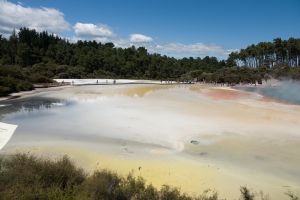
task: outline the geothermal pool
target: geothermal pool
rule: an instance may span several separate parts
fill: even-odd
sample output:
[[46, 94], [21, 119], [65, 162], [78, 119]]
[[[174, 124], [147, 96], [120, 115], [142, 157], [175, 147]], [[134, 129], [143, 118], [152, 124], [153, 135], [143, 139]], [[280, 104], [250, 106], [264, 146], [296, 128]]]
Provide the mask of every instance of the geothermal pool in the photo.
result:
[[256, 192], [262, 191], [273, 199], [288, 199], [284, 192], [291, 191], [299, 195], [300, 191], [300, 106], [261, 95], [260, 93], [237, 90], [226, 87], [216, 87], [205, 85], [164, 85], [141, 84], [137, 85], [109, 85], [79, 86], [50, 89], [27, 95], [18, 99], [1, 101], [0, 112], [0, 118], [1, 122], [19, 125], [11, 140], [0, 152], [6, 154], [17, 152], [30, 152], [38, 155], [54, 157], [67, 154], [79, 165], [89, 170], [100, 168], [108, 168], [125, 175], [131, 171], [135, 174], [143, 176], [148, 182], [158, 187], [164, 184], [180, 187], [182, 191], [192, 194], [199, 194], [209, 188], [218, 191], [221, 197], [239, 199], [239, 186], [246, 186]]

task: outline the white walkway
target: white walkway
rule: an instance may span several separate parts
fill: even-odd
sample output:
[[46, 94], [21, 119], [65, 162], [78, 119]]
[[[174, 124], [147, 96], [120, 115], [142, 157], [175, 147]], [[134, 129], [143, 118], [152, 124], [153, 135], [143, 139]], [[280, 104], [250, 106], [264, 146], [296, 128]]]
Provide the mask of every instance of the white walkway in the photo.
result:
[[0, 150], [5, 146], [12, 136], [17, 127], [17, 125], [8, 124], [0, 122]]

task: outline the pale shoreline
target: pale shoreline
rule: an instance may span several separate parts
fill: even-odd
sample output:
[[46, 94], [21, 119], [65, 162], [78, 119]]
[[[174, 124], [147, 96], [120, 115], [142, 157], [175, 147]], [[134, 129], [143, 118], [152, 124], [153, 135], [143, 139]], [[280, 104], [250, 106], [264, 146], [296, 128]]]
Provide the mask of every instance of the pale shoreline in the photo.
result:
[[[0, 97], [0, 102], [8, 100], [12, 100], [14, 99], [27, 97], [33, 95], [44, 92], [53, 91], [59, 90], [64, 88], [78, 86], [98, 85], [100, 86], [111, 85], [130, 84], [128, 85], [135, 84], [139, 85], [146, 84], [150, 84], [156, 85], [154, 84], [163, 85], [177, 85], [175, 84], [183, 85], [188, 84], [190, 83], [185, 83], [173, 81], [170, 82], [166, 81], [148, 80], [130, 79], [53, 79], [53, 80], [58, 82], [59, 83], [66, 82], [64, 83], [69, 83], [71, 85], [65, 85], [50, 87], [39, 87], [29, 91], [23, 91], [12, 93], [7, 96], [3, 97]], [[257, 87], [267, 84], [263, 82], [263, 84], [255, 86], [250, 84], [237, 85], [229, 86], [222, 84], [205, 83], [199, 82], [195, 82], [197, 83], [192, 83], [198, 85], [209, 86], [223, 89], [234, 90], [238, 90], [231, 87], [237, 86], [250, 87]], [[114, 80], [118, 81], [114, 84], [113, 82]], [[99, 82], [98, 83], [95, 81], [99, 80]], [[106, 80], [110, 81], [106, 83]], [[72, 81], [78, 82], [76, 83], [72, 82]]]
[[50, 87], [40, 88], [36, 88], [32, 90], [28, 91], [22, 91], [14, 93], [12, 93], [9, 95], [5, 97], [0, 97], [0, 102], [4, 101], [9, 100], [17, 99], [27, 97], [40, 93], [44, 92], [60, 90], [67, 87], [72, 87], [70, 86], [57, 86], [55, 87]]
[[[123, 79], [52, 79], [57, 82], [60, 83], [62, 82], [69, 83], [69, 85], [65, 85], [50, 87], [39, 87], [29, 91], [23, 91], [12, 93], [7, 96], [3, 97], [0, 97], [0, 102], [3, 101], [21, 98], [37, 94], [38, 93], [52, 91], [59, 90], [68, 87], [80, 86], [85, 85], [92, 85], [90, 84], [102, 86], [106, 85], [119, 85], [120, 83], [125, 84], [163, 84], [159, 81], [147, 80], [143, 80]], [[72, 83], [72, 81], [81, 80], [84, 82], [80, 84], [78, 83]], [[112, 81], [114, 80], [118, 81], [116, 82], [118, 83], [114, 84]], [[102, 81], [97, 84], [96, 80], [98, 80]], [[104, 80], [109, 80], [109, 82], [108, 83]], [[87, 82], [84, 81], [87, 80]], [[180, 83], [175, 83], [178, 84]]]

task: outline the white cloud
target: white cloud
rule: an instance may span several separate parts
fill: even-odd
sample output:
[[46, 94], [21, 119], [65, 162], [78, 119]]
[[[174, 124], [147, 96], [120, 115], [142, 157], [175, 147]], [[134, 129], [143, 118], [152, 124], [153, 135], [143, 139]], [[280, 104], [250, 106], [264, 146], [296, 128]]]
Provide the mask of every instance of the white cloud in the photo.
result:
[[172, 54], [183, 55], [201, 56], [205, 55], [224, 56], [228, 55], [232, 50], [225, 49], [225, 48], [219, 45], [213, 44], [209, 44], [197, 43], [191, 44], [173, 43], [169, 43], [165, 44], [157, 44], [155, 48], [158, 51], [162, 53]]
[[171, 43], [156, 43], [152, 41], [150, 42], [133, 42], [129, 37], [129, 39], [117, 37], [113, 37], [109, 38], [105, 37], [100, 37], [88, 38], [78, 37], [69, 38], [70, 41], [75, 42], [79, 40], [95, 40], [103, 43], [110, 42], [114, 43], [115, 47], [127, 48], [133, 45], [136, 47], [144, 47], [151, 53], [159, 53], [165, 55], [173, 56], [179, 58], [192, 56], [192, 57], [215, 56], [223, 59], [227, 57], [231, 52], [236, 51], [236, 49], [226, 49], [220, 45], [212, 44], [195, 43], [193, 44]]
[[106, 25], [102, 25], [102, 24], [97, 25], [90, 23], [80, 23], [78, 22], [73, 26], [76, 36], [88, 39], [94, 39], [100, 41], [107, 41], [109, 37], [110, 38], [114, 36], [114, 35], [113, 31]]
[[154, 40], [150, 37], [142, 34], [131, 34], [129, 38], [130, 42], [141, 43], [146, 43], [151, 42]]
[[[125, 38], [117, 37], [110, 27], [102, 24], [84, 23], [77, 22], [73, 27], [74, 35], [71, 35], [68, 39], [73, 42], [80, 40], [95, 40], [102, 43], [113, 42], [115, 46], [125, 48], [134, 45], [137, 47], [143, 46], [153, 53], [159, 53], [178, 57], [191, 56], [205, 56], [205, 55], [221, 57], [227, 57], [228, 54], [237, 50], [231, 49], [226, 49], [220, 45], [199, 43], [185, 44], [176, 42], [172, 43], [155, 43], [152, 37], [137, 33], [129, 35], [129, 38]], [[0, 0], [0, 34], [9, 35], [14, 28], [17, 30], [22, 27], [26, 27], [40, 31], [46, 30], [53, 33], [57, 33], [70, 30], [70, 25], [64, 18], [64, 14], [58, 10], [53, 8], [39, 7], [35, 8], [26, 6], [19, 2], [17, 3], [8, 2], [7, 0]]]
[[64, 14], [58, 10], [53, 8], [39, 7], [41, 8], [26, 7], [21, 4], [16, 4], [9, 2], [5, 0], [0, 0], [0, 33], [7, 34], [11, 33], [14, 28], [18, 29], [22, 27], [26, 27], [40, 31], [46, 30], [50, 32], [61, 32], [69, 30], [70, 27], [68, 22], [64, 18]]

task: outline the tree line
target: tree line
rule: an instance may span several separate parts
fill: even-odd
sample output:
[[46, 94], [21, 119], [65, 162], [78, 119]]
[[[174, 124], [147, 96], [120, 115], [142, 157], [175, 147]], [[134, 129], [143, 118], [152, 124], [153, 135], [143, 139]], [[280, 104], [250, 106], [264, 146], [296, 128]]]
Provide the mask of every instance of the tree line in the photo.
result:
[[272, 68], [272, 67], [280, 65], [285, 65], [291, 67], [300, 67], [300, 39], [290, 38], [287, 40], [282, 40], [281, 38], [277, 38], [270, 42], [261, 42], [255, 45], [251, 45], [244, 49], [242, 49], [238, 52], [232, 52], [229, 56], [228, 61], [233, 65], [244, 66], [253, 68], [262, 67]]
[[51, 82], [53, 78], [121, 78], [144, 79], [166, 80], [189, 81], [193, 80], [217, 83], [226, 83], [230, 84], [245, 83], [259, 83], [263, 80], [271, 76], [277, 77], [288, 76], [295, 78], [300, 78], [299, 63], [299, 50], [300, 48], [299, 39], [291, 38], [287, 40], [275, 39], [273, 43], [265, 42], [250, 46], [237, 52], [231, 53], [227, 60], [219, 60], [215, 57], [193, 58], [193, 57], [177, 59], [173, 57], [148, 52], [146, 48], [133, 46], [126, 48], [115, 47], [113, 43], [102, 43], [94, 41], [79, 41], [73, 43], [56, 35], [45, 32], [38, 32], [34, 29], [22, 28], [16, 33], [15, 31], [7, 38], [0, 35], [0, 94], [3, 96], [15, 91], [29, 90], [33, 88], [32, 83], [40, 83]]
[[172, 57], [163, 56], [159, 54], [151, 54], [143, 47], [136, 48], [134, 45], [128, 48], [121, 48], [115, 47], [113, 43], [108, 43], [104, 44], [96, 41], [80, 41], [73, 43], [52, 34], [45, 32], [39, 32], [25, 28], [22, 28], [17, 34], [13, 32], [9, 39], [0, 36], [0, 60], [2, 65], [17, 65], [23, 68], [32, 68], [35, 70], [49, 71], [47, 77], [72, 78], [99, 77], [132, 78], [165, 79], [175, 79], [188, 72], [199, 68], [199, 67], [207, 71], [212, 71], [225, 66], [225, 61], [218, 61], [216, 57], [194, 58], [190, 58], [176, 59]]

